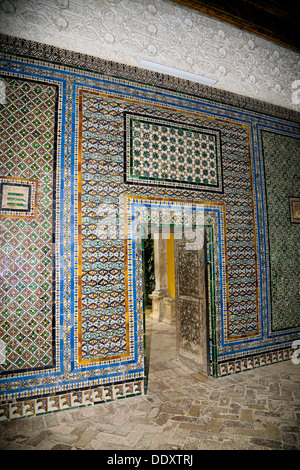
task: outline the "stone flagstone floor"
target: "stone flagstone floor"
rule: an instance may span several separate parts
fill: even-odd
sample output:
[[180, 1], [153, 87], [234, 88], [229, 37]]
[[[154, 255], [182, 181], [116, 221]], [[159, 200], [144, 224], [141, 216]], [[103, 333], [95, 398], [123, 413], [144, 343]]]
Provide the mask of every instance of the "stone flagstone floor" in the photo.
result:
[[175, 328], [163, 323], [158, 324], [147, 318], [147, 343], [150, 360], [148, 391], [147, 395], [122, 400], [16, 420], [0, 424], [0, 450], [184, 450], [300, 450], [300, 366], [288, 361], [216, 379], [202, 376], [175, 359]]

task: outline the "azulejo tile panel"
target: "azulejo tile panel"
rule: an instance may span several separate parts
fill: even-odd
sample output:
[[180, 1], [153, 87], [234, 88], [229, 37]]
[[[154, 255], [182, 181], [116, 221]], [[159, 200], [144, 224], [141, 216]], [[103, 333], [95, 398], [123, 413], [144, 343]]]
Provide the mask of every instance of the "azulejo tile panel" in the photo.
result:
[[2, 105], [1, 122], [1, 207], [0, 213], [1, 239], [0, 257], [1, 261], [1, 339], [5, 345], [5, 360], [0, 366], [2, 373], [48, 366], [52, 365], [54, 358], [53, 341], [54, 337], [52, 328], [53, 318], [53, 257], [52, 242], [54, 214], [53, 196], [55, 189], [53, 179], [55, 164], [54, 146], [56, 123], [55, 115], [57, 95], [56, 86], [43, 83], [33, 82], [18, 78], [6, 78], [6, 104]]
[[178, 186], [182, 188], [218, 191], [222, 191], [221, 147], [220, 140], [220, 132], [216, 130], [199, 128], [187, 125], [155, 118], [144, 115], [139, 116], [125, 113], [126, 144], [126, 155], [125, 159], [126, 169], [126, 182], [155, 184], [165, 186], [169, 185], [174, 187]]
[[[283, 251], [271, 238], [277, 236], [281, 222], [269, 214], [269, 191], [277, 176], [273, 163], [283, 168], [296, 148], [290, 141], [300, 135], [296, 116], [274, 109], [274, 113], [263, 114], [263, 104], [252, 102], [242, 110], [238, 96], [216, 101], [204, 89], [195, 95], [181, 82], [181, 93], [169, 77], [163, 88], [137, 80], [138, 71], [126, 69], [127, 80], [119, 78], [114, 65], [46, 46], [10, 39], [4, 44], [15, 53], [1, 52], [0, 63], [8, 93], [15, 93], [13, 101], [20, 105], [1, 107], [2, 118], [7, 122], [0, 176], [38, 181], [36, 218], [1, 217], [1, 223], [5, 224], [5, 237], [1, 237], [1, 270], [7, 272], [1, 300], [5, 299], [6, 317], [0, 327], [10, 342], [8, 369], [3, 369], [0, 383], [1, 407], [5, 419], [64, 409], [143, 392], [144, 368], [144, 345], [141, 230], [145, 225], [145, 206], [159, 224], [173, 211], [172, 224], [179, 224], [181, 208], [189, 206], [192, 219], [202, 212], [208, 235], [210, 334], [210, 363], [212, 375], [219, 376], [289, 358], [292, 341], [299, 337], [299, 322], [292, 320], [292, 314], [274, 310], [285, 294], [292, 300], [287, 288], [278, 296], [271, 287], [275, 255], [282, 258], [284, 277], [290, 269], [290, 285], [294, 287], [292, 237], [288, 224], [284, 227], [289, 236], [289, 249]], [[299, 196], [298, 183], [294, 182], [293, 194], [287, 194], [284, 185], [277, 186], [278, 199], [273, 208], [290, 217], [283, 209], [287, 199]], [[210, 158], [203, 154], [198, 163], [196, 151], [205, 141], [214, 143]], [[158, 177], [153, 159], [156, 134], [159, 140]], [[134, 162], [134, 153], [140, 146], [145, 149], [139, 156], [140, 166]], [[179, 169], [180, 155], [184, 155], [185, 169]], [[206, 174], [204, 161], [209, 162], [212, 173]], [[292, 172], [280, 170], [288, 182]], [[270, 138], [262, 138], [261, 131], [268, 131]], [[21, 47], [26, 49], [31, 58], [23, 56]], [[174, 157], [177, 169], [170, 168]], [[163, 175], [165, 162], [169, 175]], [[55, 272], [55, 285], [49, 275]], [[287, 156], [281, 149], [288, 145]], [[147, 144], [152, 152], [149, 160]], [[149, 174], [145, 173], [147, 160]]]
[[[116, 138], [116, 126], [108, 120], [108, 116], [116, 116], [119, 107], [117, 103], [110, 103], [106, 101], [99, 101], [95, 95], [88, 95], [81, 93], [80, 98], [82, 107], [81, 146], [79, 150], [79, 161], [81, 186], [80, 191], [79, 212], [81, 223], [79, 230], [79, 244], [80, 250], [79, 257], [81, 268], [79, 287], [80, 308], [79, 313], [79, 338], [78, 361], [85, 364], [99, 361], [103, 364], [107, 364], [111, 361], [119, 360], [126, 361], [134, 359], [134, 344], [130, 338], [132, 334], [132, 321], [129, 325], [125, 305], [125, 280], [124, 265], [125, 253], [124, 240], [120, 239], [116, 230], [114, 216], [117, 206], [116, 202], [109, 203], [109, 196], [114, 194], [109, 183], [105, 184], [102, 180], [107, 178], [109, 182], [119, 174], [119, 165], [116, 160], [118, 153], [118, 142]], [[99, 140], [93, 136], [97, 134], [99, 129], [101, 133]], [[103, 198], [103, 185], [107, 191]]]
[[[228, 261], [231, 271], [228, 283], [230, 301], [223, 331], [223, 343], [245, 335], [256, 335], [259, 330], [259, 313], [257, 282], [259, 267], [255, 259], [256, 241], [254, 226], [254, 209], [253, 190], [251, 186], [251, 165], [249, 159], [249, 138], [247, 126], [238, 122], [224, 122], [219, 119], [197, 113], [190, 115], [184, 115], [175, 109], [167, 112], [153, 106], [152, 115], [159, 115], [157, 122], [168, 124], [178, 122], [179, 129], [210, 129], [214, 136], [222, 134], [221, 144], [224, 157], [223, 172], [228, 190], [223, 198], [227, 203], [227, 226], [228, 230], [227, 241], [230, 248], [228, 252]], [[79, 91], [79, 96], [83, 104], [78, 106], [83, 110], [83, 127], [82, 148], [84, 152], [88, 152], [89, 164], [93, 165], [84, 181], [93, 179], [106, 188], [99, 193], [94, 191], [95, 201], [91, 204], [109, 202], [117, 207], [124, 190], [122, 186], [117, 187], [116, 183], [123, 181], [122, 174], [128, 172], [128, 167], [124, 168], [121, 158], [125, 145], [129, 153], [133, 143], [130, 139], [131, 116], [136, 118], [143, 109], [147, 113], [150, 109], [144, 109], [137, 98], [122, 100], [117, 95], [114, 99], [112, 95], [97, 93], [91, 89]], [[172, 189], [157, 189], [158, 194], [172, 197], [176, 188], [188, 198], [199, 198], [199, 194], [186, 191], [185, 182], [178, 181]], [[97, 221], [95, 210], [89, 224], [96, 229]], [[109, 232], [108, 228], [112, 222], [108, 222], [101, 237], [106, 237]], [[124, 144], [123, 113], [125, 117], [126, 137], [129, 131], [129, 138], [125, 137]], [[171, 164], [172, 155], [169, 151], [166, 155], [166, 163]], [[209, 191], [204, 191], [205, 196], [213, 198]], [[141, 190], [141, 180], [137, 179], [137, 187]], [[155, 122], [155, 118], [151, 117], [147, 124]], [[160, 182], [168, 187], [167, 180]], [[131, 193], [137, 190], [130, 186]], [[105, 208], [103, 215], [107, 214], [108, 208]], [[126, 112], [134, 109], [135, 113]], [[235, 229], [239, 223], [239, 230]], [[242, 267], [239, 260], [243, 260]], [[112, 175], [115, 182], [112, 184]], [[106, 189], [110, 186], [113, 190]], [[89, 197], [93, 194], [90, 190]], [[141, 166], [145, 167], [145, 161]], [[144, 143], [149, 144], [148, 140]]]
[[[298, 276], [294, 273], [300, 273], [300, 234], [299, 227], [290, 222], [290, 196], [299, 194], [300, 154], [300, 139], [286, 135], [281, 135], [262, 131], [262, 142], [264, 165], [269, 227], [268, 233], [269, 237], [269, 247], [271, 255], [270, 262], [270, 302], [272, 306], [271, 331], [279, 331], [284, 329], [298, 327], [300, 323], [300, 295], [298, 281]], [[287, 259], [286, 263], [281, 261]]]

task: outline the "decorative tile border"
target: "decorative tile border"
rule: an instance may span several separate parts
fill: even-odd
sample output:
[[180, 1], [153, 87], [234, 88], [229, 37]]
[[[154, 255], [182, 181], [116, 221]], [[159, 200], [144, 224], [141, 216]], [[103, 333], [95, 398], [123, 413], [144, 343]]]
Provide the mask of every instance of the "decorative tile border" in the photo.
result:
[[0, 422], [12, 420], [20, 418], [40, 415], [68, 409], [75, 409], [81, 407], [88, 406], [134, 396], [140, 395], [144, 393], [144, 384], [142, 379], [138, 381], [121, 383], [116, 383], [112, 385], [102, 386], [94, 388], [75, 391], [52, 396], [41, 397], [32, 399], [28, 399], [0, 405]]
[[226, 376], [227, 375], [244, 371], [249, 370], [267, 365], [285, 361], [291, 359], [293, 352], [292, 348], [287, 348], [276, 351], [272, 351], [237, 359], [218, 363], [218, 377]]
[[99, 73], [109, 74], [113, 76], [153, 85], [157, 87], [161, 87], [179, 92], [202, 97], [207, 100], [215, 101], [226, 105], [230, 103], [239, 109], [252, 111], [296, 122], [300, 122], [299, 112], [266, 102], [231, 92], [179, 78], [155, 72], [113, 61], [90, 55], [68, 50], [39, 42], [11, 36], [1, 33], [0, 38], [2, 49], [8, 53], [22, 55], [44, 61], [46, 59], [54, 64], [59, 64], [63, 66], [75, 67]]

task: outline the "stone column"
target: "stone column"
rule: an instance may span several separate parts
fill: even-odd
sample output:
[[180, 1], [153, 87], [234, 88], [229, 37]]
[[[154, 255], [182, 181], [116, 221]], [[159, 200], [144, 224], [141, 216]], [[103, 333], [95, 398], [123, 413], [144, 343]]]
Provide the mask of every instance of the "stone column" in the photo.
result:
[[154, 238], [154, 250], [155, 272], [155, 280], [156, 282], [155, 289], [149, 297], [152, 299], [152, 317], [159, 321], [163, 321], [164, 311], [164, 298], [169, 295], [168, 286], [167, 263], [167, 245], [166, 240], [159, 238]]
[[174, 310], [175, 300], [170, 297], [168, 286], [168, 273], [167, 250], [167, 240], [160, 238], [154, 238], [154, 243], [155, 276], [156, 282], [155, 289], [149, 297], [152, 299], [152, 317], [159, 321], [165, 321], [168, 323], [173, 323], [172, 318], [173, 317], [172, 312]]

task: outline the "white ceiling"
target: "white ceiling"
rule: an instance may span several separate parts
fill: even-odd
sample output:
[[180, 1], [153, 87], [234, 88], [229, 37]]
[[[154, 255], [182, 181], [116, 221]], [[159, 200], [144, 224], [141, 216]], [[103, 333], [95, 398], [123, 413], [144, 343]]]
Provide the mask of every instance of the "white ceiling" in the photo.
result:
[[[137, 66], [141, 59], [145, 59], [213, 78], [218, 81], [215, 87], [254, 98], [295, 110], [300, 110], [300, 105], [296, 97], [298, 87], [300, 97], [300, 83], [294, 82], [300, 79], [300, 54], [247, 32], [166, 0], [0, 0], [0, 32], [11, 35], [44, 43], [122, 63]], [[292, 89], [293, 82], [296, 89]]]

